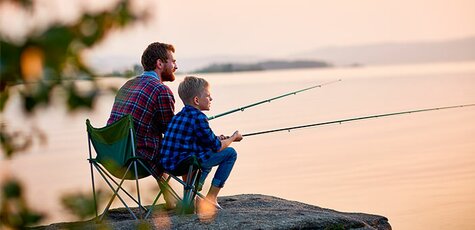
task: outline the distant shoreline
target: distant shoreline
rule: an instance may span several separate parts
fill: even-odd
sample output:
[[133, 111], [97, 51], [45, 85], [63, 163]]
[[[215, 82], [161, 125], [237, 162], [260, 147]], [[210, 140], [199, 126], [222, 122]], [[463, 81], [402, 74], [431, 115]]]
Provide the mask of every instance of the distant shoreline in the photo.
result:
[[280, 60], [274, 60], [270, 61], [265, 61], [254, 63], [214, 63], [199, 69], [190, 72], [193, 73], [225, 73], [234, 72], [257, 71], [275, 70], [286, 69], [291, 69], [314, 68], [326, 68], [333, 67], [333, 64], [328, 63], [323, 61], [301, 60], [290, 61]]

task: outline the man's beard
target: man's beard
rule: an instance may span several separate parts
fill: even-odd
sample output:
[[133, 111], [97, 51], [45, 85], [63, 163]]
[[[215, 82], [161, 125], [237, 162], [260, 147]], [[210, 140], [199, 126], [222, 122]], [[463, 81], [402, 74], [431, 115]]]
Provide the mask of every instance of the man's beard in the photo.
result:
[[167, 81], [171, 82], [175, 80], [175, 78], [174, 71], [172, 69], [168, 68], [164, 69], [164, 70], [161, 75], [161, 80], [163, 81]]

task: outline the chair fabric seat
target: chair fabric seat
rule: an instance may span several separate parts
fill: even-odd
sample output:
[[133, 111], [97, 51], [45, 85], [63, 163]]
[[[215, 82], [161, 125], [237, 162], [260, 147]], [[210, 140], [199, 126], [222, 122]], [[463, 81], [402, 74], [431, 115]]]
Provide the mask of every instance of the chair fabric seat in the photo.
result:
[[[147, 164], [146, 161], [140, 157], [134, 156], [133, 151], [136, 147], [136, 144], [129, 138], [130, 134], [130, 130], [132, 130], [134, 141], [135, 139], [135, 133], [133, 127], [133, 121], [131, 116], [124, 116], [124, 117], [110, 125], [100, 128], [93, 128], [88, 119], [87, 123], [87, 130], [91, 138], [91, 141], [97, 153], [98, 153], [94, 161], [102, 165], [115, 177], [120, 179], [123, 178], [128, 166], [131, 161], [138, 159], [144, 164]], [[137, 164], [138, 178], [144, 178], [152, 175], [147, 171], [142, 164]], [[123, 179], [131, 180], [136, 178], [134, 170], [131, 167]], [[150, 169], [148, 165], [144, 166]]]

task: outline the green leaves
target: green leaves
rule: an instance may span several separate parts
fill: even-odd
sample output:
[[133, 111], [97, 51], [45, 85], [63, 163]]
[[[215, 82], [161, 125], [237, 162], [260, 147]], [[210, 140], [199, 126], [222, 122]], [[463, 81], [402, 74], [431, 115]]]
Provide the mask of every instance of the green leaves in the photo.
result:
[[[2, 149], [7, 159], [12, 157], [14, 153], [17, 153], [22, 151], [26, 149], [31, 145], [33, 138], [31, 135], [32, 134], [28, 135], [23, 132], [9, 130], [9, 127], [4, 124], [5, 123], [0, 123], [1, 132], [0, 133], [0, 141]], [[42, 134], [38, 135], [39, 136]]]
[[[11, 99], [10, 95], [14, 89], [19, 91], [25, 113], [33, 114], [38, 106], [49, 106], [52, 97], [63, 97], [65, 104], [71, 112], [83, 108], [92, 109], [99, 91], [103, 90], [95, 82], [97, 76], [94, 72], [86, 63], [83, 58], [83, 53], [102, 41], [114, 30], [118, 30], [137, 22], [145, 20], [148, 14], [145, 10], [141, 12], [133, 11], [129, 0], [123, 0], [118, 2], [108, 10], [91, 13], [86, 12], [75, 22], [68, 24], [57, 22], [48, 26], [42, 31], [32, 30], [20, 41], [7, 40], [5, 35], [0, 33], [0, 111], [4, 110], [7, 103]], [[2, 129], [0, 132], [1, 142], [3, 149], [8, 149], [8, 154], [16, 153], [15, 144], [8, 143], [12, 140], [5, 137], [13, 136]], [[22, 7], [25, 12], [33, 15], [35, 7], [31, 6], [37, 2], [22, 0], [9, 0]], [[84, 89], [76, 86], [75, 82], [79, 80], [87, 80], [92, 82], [92, 88]], [[55, 94], [58, 92], [65, 93], [66, 97]]]
[[6, 199], [16, 199], [21, 197], [21, 188], [17, 181], [10, 180], [5, 183], [2, 188], [4, 197]]
[[13, 179], [9, 179], [3, 183], [1, 187], [0, 212], [0, 228], [4, 226], [15, 229], [23, 229], [28, 226], [38, 223], [43, 217], [43, 215], [39, 213], [33, 211], [28, 208], [24, 199], [21, 185], [17, 181]]
[[[64, 207], [71, 213], [83, 220], [87, 218], [95, 216], [96, 212], [96, 204], [94, 198], [92, 194], [88, 195], [81, 193], [76, 193], [74, 194], [69, 194], [62, 197], [61, 201]], [[98, 191], [96, 194], [98, 200], [102, 200], [103, 197], [102, 192]]]
[[[94, 82], [96, 76], [94, 72], [83, 60], [83, 52], [101, 42], [111, 31], [123, 28], [128, 25], [145, 19], [147, 12], [134, 13], [128, 0], [124, 0], [117, 3], [113, 8], [106, 11], [94, 13], [85, 13], [76, 22], [69, 24], [56, 23], [51, 25], [42, 32], [31, 31], [25, 39], [24, 43], [20, 44], [16, 41], [1, 40], [0, 72], [2, 76], [0, 80], [0, 88], [2, 92], [0, 99], [0, 109], [3, 110], [5, 104], [8, 100], [8, 87], [20, 84], [29, 84], [23, 91], [22, 95], [27, 113], [32, 113], [39, 104], [49, 104], [50, 93], [56, 86], [68, 90], [75, 90], [63, 81], [74, 81], [78, 79], [89, 79]], [[82, 107], [91, 108], [97, 93], [93, 93], [86, 96], [80, 96], [76, 91], [70, 91], [67, 102], [70, 109], [77, 109]], [[14, 1], [22, 4], [25, 1]], [[0, 37], [5, 37], [0, 33]]]
[[85, 107], [88, 108], [92, 108], [94, 99], [95, 99], [98, 94], [98, 90], [94, 89], [85, 93], [81, 93], [80, 94], [74, 85], [67, 89], [68, 97], [68, 108], [71, 110], [76, 110], [76, 109]]
[[[11, 40], [0, 31], [0, 112], [3, 112], [14, 92], [19, 92], [22, 102], [17, 105], [22, 105], [26, 114], [34, 114], [36, 107], [50, 105], [52, 97], [64, 98], [64, 104], [72, 111], [84, 108], [89, 109], [93, 108], [95, 100], [102, 89], [96, 83], [97, 76], [83, 59], [83, 53], [104, 40], [112, 31], [121, 29], [134, 23], [146, 20], [147, 11], [137, 12], [133, 11], [129, 0], [121, 0], [107, 10], [93, 13], [81, 12], [82, 16], [75, 22], [69, 24], [58, 22], [46, 26], [45, 30], [39, 31], [35, 27], [19, 40]], [[38, 223], [44, 216], [29, 209], [23, 196], [22, 186], [16, 180], [10, 179], [1, 184], [0, 211], [0, 230], [5, 226], [14, 229], [21, 229]], [[34, 134], [10, 129], [8, 121], [1, 119], [0, 124], [0, 142], [3, 152], [8, 159], [16, 153], [24, 150], [31, 146]], [[96, 214], [93, 198], [81, 194], [74, 194], [63, 197], [63, 204], [74, 214], [82, 219]], [[15, 4], [27, 14], [34, 15], [35, 5], [39, 1], [23, 0], [0, 0], [0, 3], [8, 2]], [[85, 82], [90, 81], [89, 87], [79, 87], [78, 81]], [[43, 139], [40, 131], [36, 131], [36, 135]]]

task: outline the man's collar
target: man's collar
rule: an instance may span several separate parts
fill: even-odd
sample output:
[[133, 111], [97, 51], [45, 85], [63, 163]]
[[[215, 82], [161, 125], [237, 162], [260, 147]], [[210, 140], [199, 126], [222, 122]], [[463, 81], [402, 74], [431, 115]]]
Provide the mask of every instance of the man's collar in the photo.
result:
[[154, 71], [144, 71], [142, 74], [142, 75], [155, 77], [156, 78], [160, 80], [161, 80], [158, 74]]

